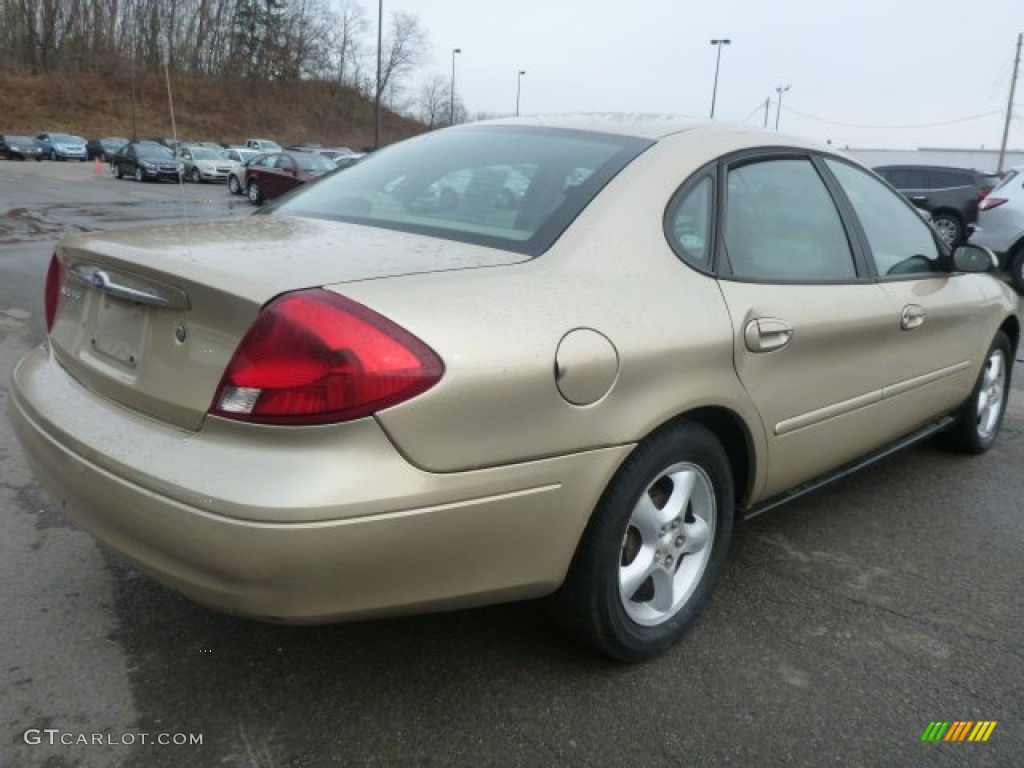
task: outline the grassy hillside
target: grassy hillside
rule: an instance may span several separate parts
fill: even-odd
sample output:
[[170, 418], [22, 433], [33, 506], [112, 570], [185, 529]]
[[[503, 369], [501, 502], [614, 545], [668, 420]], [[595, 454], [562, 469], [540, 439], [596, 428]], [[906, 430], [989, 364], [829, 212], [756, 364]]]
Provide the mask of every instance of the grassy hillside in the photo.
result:
[[[307, 142], [362, 148], [373, 144], [374, 132], [373, 104], [351, 88], [324, 82], [279, 83], [263, 81], [240, 81], [228, 83], [219, 80], [191, 79], [172, 76], [171, 86], [178, 136], [186, 139], [240, 142], [251, 136], [273, 138], [284, 144]], [[34, 134], [46, 131], [64, 131], [86, 137], [115, 136], [132, 137], [131, 73], [124, 72], [113, 78], [90, 74], [41, 76], [11, 75], [0, 78], [0, 133]], [[171, 135], [171, 123], [165, 79], [151, 75], [135, 80], [137, 138]], [[424, 131], [423, 125], [384, 110], [381, 141], [384, 145]]]

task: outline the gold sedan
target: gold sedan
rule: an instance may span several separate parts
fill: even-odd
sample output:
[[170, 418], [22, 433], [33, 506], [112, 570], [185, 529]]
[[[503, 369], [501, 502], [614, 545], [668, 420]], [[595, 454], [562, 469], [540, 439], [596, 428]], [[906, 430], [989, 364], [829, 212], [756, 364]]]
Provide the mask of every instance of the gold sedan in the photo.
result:
[[956, 449], [977, 453], [992, 446], [1002, 421], [1020, 329], [1016, 294], [987, 274], [993, 254], [970, 245], [951, 251], [906, 201], [870, 172], [830, 149], [776, 134], [654, 117], [589, 116], [498, 121], [439, 131], [395, 145], [242, 219], [74, 236], [58, 246], [46, 280], [47, 340], [17, 366], [11, 419], [41, 482], [77, 523], [164, 583], [214, 608], [273, 621], [321, 622], [550, 596], [553, 616], [571, 633], [606, 654], [625, 660], [648, 659], [676, 642], [706, 604], [722, 571], [736, 522], [936, 433]]

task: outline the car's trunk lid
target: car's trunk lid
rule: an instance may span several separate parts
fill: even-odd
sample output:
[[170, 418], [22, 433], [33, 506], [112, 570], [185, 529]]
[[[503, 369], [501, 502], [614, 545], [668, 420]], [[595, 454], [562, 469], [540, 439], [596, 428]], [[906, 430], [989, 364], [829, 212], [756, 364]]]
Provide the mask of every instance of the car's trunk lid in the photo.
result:
[[290, 290], [418, 273], [510, 264], [527, 258], [518, 254], [423, 236], [350, 224], [273, 216], [256, 217], [83, 235], [64, 241], [57, 250], [64, 269], [56, 316], [50, 337], [52, 349], [63, 366], [84, 385], [132, 409], [187, 429], [197, 429], [205, 417], [227, 364], [261, 307], [273, 297]]

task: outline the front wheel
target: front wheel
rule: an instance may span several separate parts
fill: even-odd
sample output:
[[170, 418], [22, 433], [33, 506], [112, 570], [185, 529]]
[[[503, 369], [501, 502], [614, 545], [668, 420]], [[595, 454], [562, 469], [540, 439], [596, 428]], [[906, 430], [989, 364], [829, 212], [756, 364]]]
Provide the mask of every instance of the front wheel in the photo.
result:
[[946, 435], [946, 441], [949, 447], [967, 453], [981, 454], [992, 447], [998, 434], [1005, 412], [1010, 386], [1010, 377], [1013, 360], [1011, 344], [1005, 333], [998, 331], [989, 349], [983, 366], [971, 395], [961, 408], [954, 424]]
[[1011, 257], [1009, 265], [1009, 275], [1012, 285], [1018, 293], [1024, 295], [1024, 243], [1017, 248], [1015, 253]]
[[719, 440], [702, 425], [684, 422], [655, 433], [636, 448], [607, 487], [584, 533], [563, 586], [550, 600], [554, 619], [579, 640], [612, 658], [630, 662], [641, 661], [663, 652], [680, 639], [706, 605], [725, 564], [733, 532], [734, 488], [730, 462]]

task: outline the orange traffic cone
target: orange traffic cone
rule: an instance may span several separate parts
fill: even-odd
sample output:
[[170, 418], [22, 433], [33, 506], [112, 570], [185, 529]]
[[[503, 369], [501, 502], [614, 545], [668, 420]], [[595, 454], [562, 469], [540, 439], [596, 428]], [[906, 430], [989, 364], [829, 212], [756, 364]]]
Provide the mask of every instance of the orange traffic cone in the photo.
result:
[[97, 154], [94, 159], [94, 175], [102, 175], [103, 172], [100, 158]]

